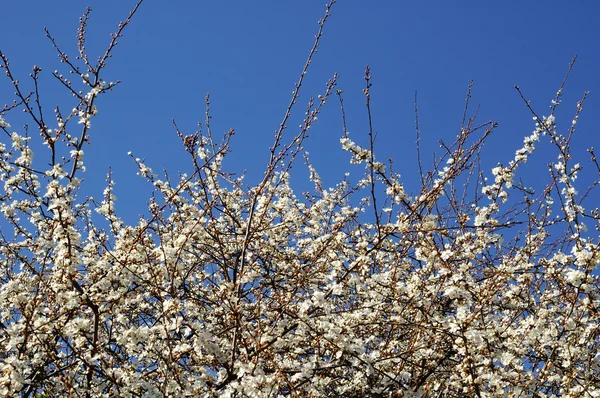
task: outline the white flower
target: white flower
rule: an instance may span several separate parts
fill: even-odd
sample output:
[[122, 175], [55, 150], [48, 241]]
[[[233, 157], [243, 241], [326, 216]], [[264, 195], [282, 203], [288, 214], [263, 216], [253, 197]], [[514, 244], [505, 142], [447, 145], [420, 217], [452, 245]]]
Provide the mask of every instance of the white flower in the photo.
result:
[[1, 115], [0, 118], [0, 128], [10, 128], [11, 126]]
[[565, 272], [565, 278], [567, 281], [575, 286], [579, 286], [586, 278], [585, 273], [580, 270], [576, 269], [567, 269]]

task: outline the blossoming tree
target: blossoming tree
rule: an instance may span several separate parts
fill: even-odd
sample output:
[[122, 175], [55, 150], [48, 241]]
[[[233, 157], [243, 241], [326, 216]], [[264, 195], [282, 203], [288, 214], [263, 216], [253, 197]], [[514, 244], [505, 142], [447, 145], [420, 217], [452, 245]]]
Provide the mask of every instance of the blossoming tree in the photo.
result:
[[[106, 64], [141, 0], [114, 34], [104, 55], [94, 64], [88, 58], [84, 44], [89, 11], [81, 19], [78, 60], [72, 61], [48, 35], [76, 83], [57, 71], [52, 73], [75, 98], [73, 111], [42, 112], [38, 81], [42, 71], [34, 66], [29, 87], [17, 80], [5, 54], [0, 53], [0, 65], [16, 91], [14, 102], [0, 110], [0, 179], [3, 184], [0, 194], [0, 396], [235, 396], [239, 397], [496, 396], [600, 396], [600, 294], [596, 269], [600, 259], [599, 238], [586, 230], [586, 223], [598, 227], [598, 209], [586, 210], [575, 180], [582, 167], [571, 158], [570, 143], [585, 96], [577, 105], [575, 118], [562, 130], [555, 119], [564, 81], [546, 117], [533, 111], [534, 128], [512, 158], [489, 171], [480, 169], [479, 151], [496, 126], [466, 118], [453, 144], [446, 145], [430, 171], [421, 173], [422, 187], [417, 195], [409, 194], [397, 172], [376, 158], [372, 130], [367, 148], [359, 146], [347, 132], [344, 117], [341, 144], [353, 163], [365, 165], [364, 176], [356, 183], [345, 180], [332, 187], [324, 187], [316, 171], [306, 159], [314, 189], [311, 195], [297, 196], [289, 183], [291, 165], [304, 153], [302, 144], [326, 101], [343, 101], [334, 76], [323, 93], [309, 103], [304, 121], [296, 135], [283, 134], [335, 0], [328, 4], [313, 46], [274, 140], [263, 180], [251, 187], [222, 168], [233, 130], [218, 139], [211, 134], [208, 115], [203, 130], [189, 136], [178, 132], [193, 169], [177, 178], [160, 177], [138, 158], [139, 173], [155, 187], [145, 220], [128, 226], [115, 211], [111, 176], [101, 202], [79, 196], [84, 171], [84, 146], [92, 134], [97, 98], [115, 86], [102, 78]], [[549, 185], [537, 193], [513, 182], [540, 140], [550, 140], [558, 157], [549, 165]], [[10, 126], [11, 114], [20, 109], [28, 113], [51, 160], [49, 165], [35, 161], [31, 141], [39, 138]], [[370, 121], [370, 73], [367, 67], [365, 93]], [[592, 148], [589, 168], [600, 170]]]

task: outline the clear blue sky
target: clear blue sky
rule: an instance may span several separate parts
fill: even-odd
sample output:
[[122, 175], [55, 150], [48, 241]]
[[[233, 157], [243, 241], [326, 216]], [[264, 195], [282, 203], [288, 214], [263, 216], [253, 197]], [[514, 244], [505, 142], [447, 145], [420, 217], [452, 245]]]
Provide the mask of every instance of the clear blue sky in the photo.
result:
[[[575, 110], [575, 103], [587, 89], [592, 92], [582, 115], [574, 148], [575, 156], [588, 159], [584, 149], [595, 144], [600, 151], [600, 83], [597, 72], [600, 61], [600, 3], [592, 0], [574, 1], [377, 1], [337, 0], [299, 102], [297, 117], [301, 117], [308, 96], [321, 94], [327, 80], [336, 72], [340, 75], [339, 88], [344, 90], [351, 134], [358, 143], [367, 143], [367, 128], [362, 91], [365, 64], [372, 67], [374, 127], [378, 134], [378, 158], [394, 157], [397, 170], [407, 178], [409, 189], [417, 190], [413, 97], [418, 90], [424, 158], [428, 161], [440, 138], [450, 142], [459, 130], [466, 89], [471, 80], [475, 81], [473, 105], [481, 104], [479, 121], [497, 120], [500, 127], [487, 144], [486, 160], [507, 162], [535, 125], [513, 86], [518, 83], [539, 113], [545, 115], [573, 55], [579, 55], [556, 120], [565, 132]], [[284, 1], [176, 1], [146, 0], [121, 40], [104, 76], [108, 80], [123, 80], [122, 85], [98, 101], [99, 115], [92, 121], [92, 146], [86, 148], [87, 180], [84, 193], [101, 199], [107, 167], [113, 166], [119, 213], [134, 222], [148, 198], [148, 188], [136, 174], [136, 167], [127, 152], [146, 159], [153, 170], [190, 171], [188, 159], [170, 123], [173, 117], [184, 132], [193, 132], [197, 121], [204, 120], [204, 95], [211, 92], [214, 135], [235, 128], [236, 134], [226, 167], [232, 172], [248, 169], [250, 183], [262, 175], [272, 137], [282, 117], [324, 11], [324, 0]], [[34, 63], [44, 69], [46, 111], [50, 111], [62, 97], [53, 95], [60, 90], [49, 73], [61, 66], [42, 29], [46, 26], [65, 50], [75, 56], [78, 19], [89, 3], [93, 10], [88, 29], [88, 47], [94, 59], [103, 52], [113, 31], [134, 4], [135, 0], [55, 1], [3, 1], [0, 49], [10, 57], [12, 67], [24, 84]], [[306, 146], [326, 185], [336, 183], [347, 169], [358, 175], [362, 169], [347, 165], [348, 156], [340, 150], [341, 120], [338, 101], [329, 101]], [[544, 164], [556, 158], [546, 141], [541, 153], [530, 160]], [[12, 102], [12, 90], [5, 78], [0, 81], [0, 103]], [[300, 161], [294, 170], [301, 179], [307, 174]], [[7, 115], [7, 119], [17, 131], [22, 124]], [[298, 181], [300, 191], [308, 186]]]

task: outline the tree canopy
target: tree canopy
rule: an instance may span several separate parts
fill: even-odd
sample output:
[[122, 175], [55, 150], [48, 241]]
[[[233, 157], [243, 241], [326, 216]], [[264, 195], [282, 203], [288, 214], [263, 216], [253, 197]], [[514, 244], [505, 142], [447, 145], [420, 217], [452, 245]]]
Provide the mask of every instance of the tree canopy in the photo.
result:
[[[0, 64], [15, 91], [14, 101], [0, 110], [0, 180], [4, 184], [0, 193], [0, 396], [60, 396], [403, 397], [600, 396], [600, 325], [598, 208], [588, 208], [600, 171], [593, 148], [578, 161], [569, 147], [587, 94], [576, 104], [572, 121], [555, 119], [569, 72], [560, 86], [546, 116], [538, 113], [517, 87], [533, 117], [531, 131], [511, 158], [486, 171], [480, 163], [484, 143], [497, 126], [494, 122], [479, 123], [467, 100], [461, 128], [451, 143], [443, 142], [429, 169], [420, 158], [418, 122], [416, 127], [421, 190], [410, 193], [392, 162], [378, 159], [373, 128], [367, 132], [367, 145], [361, 146], [346, 127], [344, 96], [334, 75], [323, 92], [299, 110], [298, 96], [335, 1], [329, 3], [272, 145], [261, 182], [251, 185], [223, 167], [235, 130], [217, 136], [211, 132], [209, 96], [206, 100], [206, 118], [195, 133], [176, 132], [191, 166], [187, 173], [158, 175], [142, 159], [134, 158], [141, 176], [154, 188], [145, 217], [136, 224], [126, 223], [116, 211], [111, 174], [101, 201], [81, 195], [85, 169], [84, 156], [98, 111], [96, 100], [117, 85], [103, 79], [113, 51], [141, 4], [140, 0], [112, 37], [104, 54], [94, 63], [84, 48], [89, 10], [81, 19], [76, 57], [69, 57], [49, 34], [65, 70], [52, 72], [77, 105], [45, 108], [38, 83], [43, 71], [35, 66], [28, 82], [19, 82], [6, 54], [0, 52]], [[339, 140], [351, 164], [364, 166], [364, 174], [356, 181], [347, 178], [330, 187], [324, 185], [302, 146], [327, 101], [338, 103], [343, 134]], [[542, 140], [554, 148], [555, 159], [547, 159], [549, 183], [541, 189], [530, 189], [518, 174]], [[297, 194], [289, 180], [295, 163], [306, 164], [314, 190]], [[365, 111], [371, 127], [371, 71], [365, 68]], [[21, 109], [29, 116], [31, 129], [11, 126], [11, 116]], [[287, 127], [293, 112], [306, 112], [298, 130]], [[596, 175], [589, 181], [576, 180], [584, 166]]]

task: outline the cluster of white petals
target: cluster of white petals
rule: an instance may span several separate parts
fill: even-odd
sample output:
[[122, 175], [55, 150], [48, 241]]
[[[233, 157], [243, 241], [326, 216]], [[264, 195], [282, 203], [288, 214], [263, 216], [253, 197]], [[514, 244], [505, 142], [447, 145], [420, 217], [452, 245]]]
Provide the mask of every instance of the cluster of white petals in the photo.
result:
[[0, 128], [2, 128], [6, 129], [11, 127], [11, 125], [7, 122], [6, 121], [1, 115], [0, 118]]

